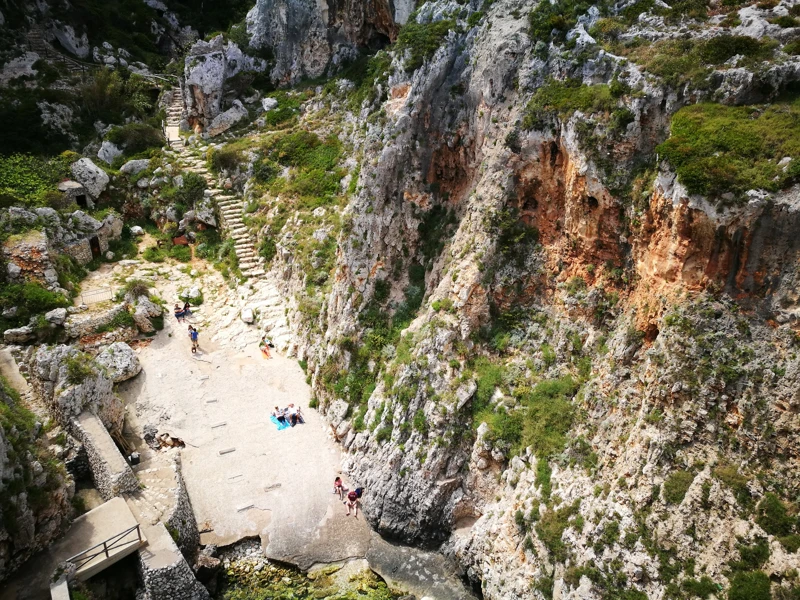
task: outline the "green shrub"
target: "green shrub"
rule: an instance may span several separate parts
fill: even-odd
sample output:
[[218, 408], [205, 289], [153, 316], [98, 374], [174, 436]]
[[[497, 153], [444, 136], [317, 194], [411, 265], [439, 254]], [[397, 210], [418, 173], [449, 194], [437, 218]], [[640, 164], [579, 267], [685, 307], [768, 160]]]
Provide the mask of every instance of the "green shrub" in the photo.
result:
[[20, 203], [30, 205], [45, 206], [48, 192], [55, 191], [59, 182], [69, 176], [70, 172], [69, 166], [71, 162], [80, 157], [71, 152], [67, 152], [58, 157], [47, 159], [24, 154], [0, 155], [0, 206], [8, 206]]
[[177, 261], [187, 263], [191, 261], [192, 257], [192, 252], [190, 246], [180, 245], [173, 245], [169, 250], [169, 256]]
[[574, 417], [574, 410], [571, 401], [578, 389], [578, 385], [569, 375], [557, 379], [547, 380], [539, 383], [521, 400], [526, 407], [522, 438], [522, 447], [531, 446], [534, 454], [538, 457], [550, 457], [564, 449], [567, 440], [566, 435], [572, 425]]
[[89, 355], [81, 352], [78, 352], [67, 357], [65, 361], [68, 383], [75, 385], [81, 385], [87, 378], [95, 376], [97, 372], [92, 359]]
[[[777, 102], [767, 107], [745, 106], [727, 106], [716, 104], [701, 104], [684, 107], [673, 115], [670, 138], [658, 146], [657, 150], [677, 172], [680, 180], [691, 193], [704, 195], [717, 199], [729, 192], [743, 200], [745, 191], [755, 188], [776, 191], [800, 174], [800, 99], [789, 102]], [[786, 156], [794, 158], [785, 171], [777, 163]]]
[[690, 486], [694, 480], [694, 474], [690, 472], [678, 470], [671, 473], [664, 482], [663, 487], [663, 494], [665, 501], [669, 504], [680, 504], [683, 500]]
[[730, 35], [721, 35], [709, 39], [701, 43], [698, 47], [697, 54], [704, 63], [712, 65], [721, 65], [734, 56], [739, 55], [747, 57], [760, 57], [767, 58], [770, 50], [766, 44], [759, 40], [748, 36]]
[[33, 280], [23, 284], [0, 285], [0, 304], [3, 308], [18, 307], [17, 316], [12, 319], [0, 319], [0, 329], [5, 329], [26, 324], [31, 316], [47, 312], [56, 308], [64, 308], [71, 305], [69, 299], [60, 294], [48, 290]]
[[100, 120], [108, 123], [121, 122], [124, 116], [146, 117], [152, 111], [153, 105], [150, 95], [151, 85], [143, 78], [134, 74], [125, 79], [118, 70], [97, 69], [86, 81], [79, 90], [82, 112], [89, 121]]
[[425, 60], [431, 57], [441, 45], [448, 32], [455, 28], [455, 20], [442, 20], [436, 22], [423, 24], [411, 21], [401, 28], [395, 47], [396, 51], [401, 54], [408, 51], [409, 55], [404, 64], [406, 71], [413, 71], [421, 67]]
[[760, 571], [748, 572], [738, 573], [731, 579], [730, 588], [728, 592], [728, 600], [771, 600], [772, 596], [770, 590], [771, 587], [769, 577], [764, 573]]
[[114, 317], [108, 324], [101, 326], [96, 329], [96, 333], [103, 333], [113, 331], [122, 328], [131, 328], [136, 327], [136, 324], [132, 314], [126, 310], [122, 310], [114, 316]]
[[691, 597], [696, 597], [705, 600], [713, 594], [717, 594], [719, 590], [716, 584], [707, 576], [703, 576], [700, 580], [690, 578], [685, 580], [681, 584], [681, 589]]
[[552, 471], [548, 460], [544, 458], [537, 458], [536, 467], [536, 476], [535, 480], [536, 484], [540, 486], [542, 500], [546, 502], [549, 501], [552, 491], [552, 485], [551, 481]]
[[122, 126], [112, 128], [107, 135], [107, 139], [123, 149], [126, 155], [132, 155], [140, 153], [152, 148], [160, 148], [165, 142], [163, 134], [160, 130], [143, 123], [129, 123]]
[[264, 118], [267, 124], [272, 127], [284, 126], [292, 122], [299, 113], [301, 102], [299, 98], [284, 91], [278, 91], [266, 95], [266, 97], [278, 100], [278, 106], [264, 114]]
[[800, 26], [800, 22], [797, 18], [788, 15], [784, 15], [769, 20], [770, 23], [775, 24], [783, 28], [792, 28]]
[[224, 147], [217, 149], [213, 149], [209, 151], [209, 158], [211, 170], [216, 173], [223, 171], [233, 172], [244, 162], [245, 158], [241, 150], [235, 148]]
[[189, 207], [191, 207], [197, 202], [201, 200], [207, 187], [207, 181], [200, 175], [193, 172], [185, 172], [183, 175], [183, 186], [177, 190], [175, 199]]
[[731, 561], [729, 564], [732, 570], [738, 572], [744, 572], [756, 570], [760, 568], [766, 563], [769, 558], [770, 554], [769, 544], [765, 538], [760, 538], [750, 545], [741, 543], [737, 546], [740, 556], [740, 560], [736, 561]]
[[769, 491], [757, 506], [756, 515], [756, 523], [767, 533], [776, 536], [789, 536], [793, 531], [795, 523], [795, 519], [790, 516], [785, 505], [777, 495]]
[[786, 54], [793, 55], [800, 55], [800, 39], [795, 39], [785, 44], [782, 49]]
[[743, 507], [748, 507], [752, 502], [752, 497], [747, 484], [749, 480], [746, 476], [740, 474], [735, 466], [728, 464], [722, 464], [713, 469], [713, 475], [725, 484], [733, 493], [739, 505]]
[[579, 512], [580, 500], [576, 500], [573, 504], [564, 506], [556, 510], [549, 510], [544, 513], [536, 525], [535, 530], [539, 538], [549, 551], [553, 562], [564, 562], [567, 558], [567, 546], [562, 540], [562, 536], [565, 530], [569, 525], [568, 519]]
[[165, 252], [160, 248], [156, 246], [151, 246], [146, 248], [142, 255], [144, 259], [150, 262], [159, 263], [164, 262], [166, 258]]
[[526, 107], [522, 125], [526, 129], [543, 128], [549, 120], [557, 116], [564, 120], [577, 111], [588, 114], [600, 112], [610, 112], [616, 104], [608, 85], [603, 84], [591, 85], [585, 85], [575, 79], [560, 81], [552, 79], [536, 90]]

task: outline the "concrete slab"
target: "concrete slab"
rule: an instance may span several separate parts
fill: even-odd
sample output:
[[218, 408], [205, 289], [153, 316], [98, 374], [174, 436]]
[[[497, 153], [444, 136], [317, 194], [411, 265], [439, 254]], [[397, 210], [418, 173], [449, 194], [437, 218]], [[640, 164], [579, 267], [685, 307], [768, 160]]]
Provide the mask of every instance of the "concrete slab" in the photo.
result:
[[[332, 492], [332, 482], [339, 473], [341, 457], [339, 449], [329, 437], [328, 428], [314, 410], [308, 408], [310, 393], [303, 373], [296, 361], [279, 356], [265, 361], [255, 343], [240, 351], [215, 346], [201, 330], [201, 361], [196, 361], [185, 338], [184, 325], [167, 320], [166, 329], [138, 354], [144, 368], [141, 375], [120, 385], [120, 395], [136, 408], [136, 417], [128, 422], [136, 429], [151, 423], [188, 443], [182, 451], [182, 472], [197, 520], [203, 544], [227, 545], [248, 537], [261, 536], [268, 557], [308, 568], [314, 564], [336, 562], [365, 555], [370, 541], [370, 528], [362, 517], [345, 516], [345, 507]], [[269, 421], [274, 406], [284, 407], [291, 403], [301, 407], [307, 423], [280, 431]]]
[[[70, 558], [95, 546], [137, 524], [136, 520], [123, 499], [115, 498], [110, 501], [79, 517], [74, 521], [64, 537], [49, 548], [28, 561], [9, 583], [0, 590], [0, 600], [14, 600], [48, 598], [51, 576], [58, 565]], [[107, 558], [104, 553], [80, 567], [77, 572], [78, 579], [85, 580], [105, 568], [136, 551], [147, 543], [147, 538], [143, 532], [141, 543], [135, 532], [124, 538], [119, 546], [110, 550]]]

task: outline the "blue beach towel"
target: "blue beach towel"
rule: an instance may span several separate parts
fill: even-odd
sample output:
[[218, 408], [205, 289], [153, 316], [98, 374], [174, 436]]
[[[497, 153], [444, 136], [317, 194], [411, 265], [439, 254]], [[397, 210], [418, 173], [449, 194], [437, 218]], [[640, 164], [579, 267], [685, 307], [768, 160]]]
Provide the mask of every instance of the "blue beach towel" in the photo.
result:
[[271, 415], [270, 419], [277, 427], [279, 431], [289, 427], [289, 424], [286, 422], [281, 423], [274, 415]]

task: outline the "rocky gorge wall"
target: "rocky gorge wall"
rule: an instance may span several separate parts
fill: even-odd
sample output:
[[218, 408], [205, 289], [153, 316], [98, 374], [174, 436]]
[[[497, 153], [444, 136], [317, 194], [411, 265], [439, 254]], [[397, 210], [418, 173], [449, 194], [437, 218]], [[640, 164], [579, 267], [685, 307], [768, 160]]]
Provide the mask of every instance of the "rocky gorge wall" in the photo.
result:
[[[415, 15], [419, 23], [466, 19], [478, 9], [486, 10], [484, 25], [451, 28], [420, 67], [405, 72], [400, 54], [375, 92], [342, 127], [354, 156], [361, 156], [359, 179], [340, 215], [344, 221], [329, 289], [309, 298], [309, 274], [293, 251], [298, 233], [290, 222], [276, 238], [278, 249], [273, 272], [296, 303], [291, 319], [306, 339], [299, 347], [319, 402], [349, 454], [346, 466], [351, 478], [369, 491], [364, 513], [381, 534], [415, 543], [441, 543], [488, 598], [610, 598], [613, 589], [626, 588], [630, 598], [690, 597], [695, 582], [712, 581], [733, 593], [772, 578], [775, 594], [792, 593], [791, 574], [798, 564], [793, 526], [775, 528], [765, 512], [791, 514], [796, 478], [794, 391], [796, 380], [795, 288], [797, 188], [747, 192], [744, 202], [722, 202], [688, 192], [668, 163], [656, 161], [656, 148], [669, 137], [671, 118], [683, 105], [710, 98], [732, 105], [753, 101], [754, 81], [772, 77], [771, 98], [794, 79], [793, 58], [764, 75], [721, 70], [716, 87], [685, 93], [644, 72], [640, 64], [603, 52], [581, 57], [582, 37], [573, 53], [531, 39], [523, 4], [511, 1], [457, 8], [447, 3], [426, 3]], [[601, 109], [549, 109], [539, 90], [555, 94], [553, 81], [576, 80], [574, 96], [585, 90], [628, 89]], [[347, 110], [337, 97], [307, 103], [308, 129], [314, 116]], [[392, 328], [412, 297], [419, 297], [414, 319]], [[669, 35], [671, 24], [663, 21], [648, 30], [659, 40]], [[768, 550], [746, 565], [741, 557], [766, 544]], [[594, 23], [579, 21], [574, 34], [584, 35]]]

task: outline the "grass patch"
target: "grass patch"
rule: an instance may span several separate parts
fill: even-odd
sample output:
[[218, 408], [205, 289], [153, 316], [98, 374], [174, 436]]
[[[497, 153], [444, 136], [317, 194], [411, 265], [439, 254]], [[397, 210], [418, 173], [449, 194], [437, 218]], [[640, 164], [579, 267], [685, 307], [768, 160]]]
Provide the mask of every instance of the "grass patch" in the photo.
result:
[[760, 571], [736, 573], [731, 580], [731, 584], [728, 593], [728, 600], [772, 600], [771, 590], [770, 578], [763, 572]]
[[[744, 192], [750, 189], [778, 190], [790, 184], [800, 173], [800, 98], [789, 102], [785, 101], [766, 106], [726, 106], [718, 104], [699, 104], [682, 108], [673, 116], [670, 137], [656, 149], [677, 172], [679, 179], [691, 193], [704, 195], [718, 200], [730, 192], [738, 202], [745, 200]], [[791, 162], [784, 167], [777, 165], [785, 157], [792, 157]]]
[[0, 207], [5, 207], [20, 204], [31, 206], [47, 206], [57, 197], [59, 201], [61, 196], [56, 189], [59, 182], [70, 176], [70, 164], [80, 157], [73, 152], [65, 152], [57, 157], [47, 159], [26, 154], [13, 154], [5, 156], [0, 155]]
[[573, 504], [564, 506], [556, 510], [548, 510], [541, 517], [535, 527], [536, 534], [542, 542], [547, 548], [550, 553], [553, 562], [564, 562], [568, 556], [568, 549], [562, 538], [564, 532], [569, 525], [569, 519], [578, 513], [580, 505], [580, 500], [576, 500]]
[[410, 21], [400, 30], [395, 47], [396, 51], [401, 54], [409, 51], [404, 65], [407, 71], [412, 71], [421, 67], [425, 60], [429, 59], [441, 45], [448, 32], [456, 27], [455, 20], [443, 20], [431, 23], [418, 23], [414, 21]]
[[89, 355], [82, 352], [78, 352], [67, 357], [65, 361], [67, 380], [71, 385], [81, 385], [87, 378], [95, 376], [97, 372], [95, 368], [95, 364], [93, 360]]
[[673, 471], [666, 479], [662, 488], [665, 501], [669, 504], [680, 504], [683, 500], [690, 486], [694, 479], [694, 474], [687, 471]]
[[565, 119], [577, 111], [589, 114], [600, 112], [609, 112], [613, 109], [617, 102], [611, 93], [609, 86], [604, 84], [592, 85], [586, 85], [575, 79], [560, 81], [552, 79], [536, 90], [526, 107], [522, 125], [526, 129], [539, 129], [547, 125], [553, 118], [558, 117]]

